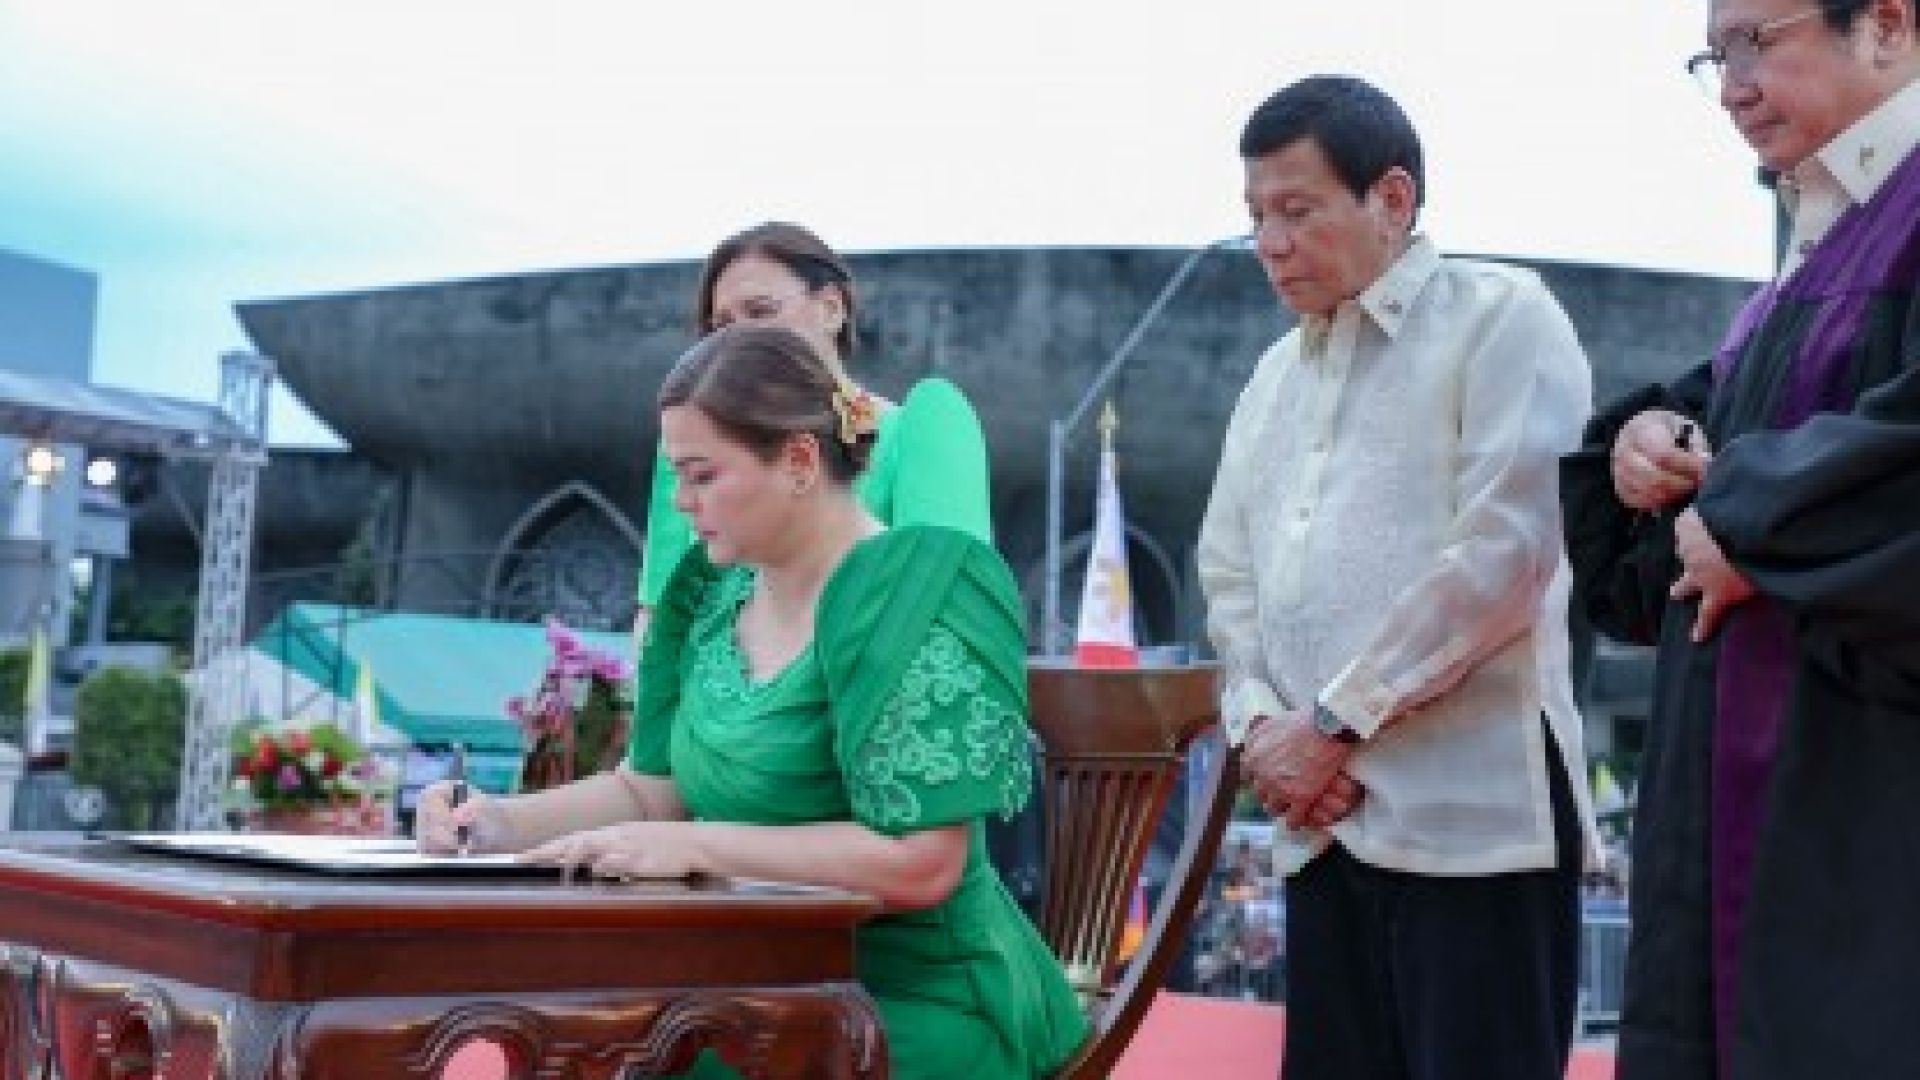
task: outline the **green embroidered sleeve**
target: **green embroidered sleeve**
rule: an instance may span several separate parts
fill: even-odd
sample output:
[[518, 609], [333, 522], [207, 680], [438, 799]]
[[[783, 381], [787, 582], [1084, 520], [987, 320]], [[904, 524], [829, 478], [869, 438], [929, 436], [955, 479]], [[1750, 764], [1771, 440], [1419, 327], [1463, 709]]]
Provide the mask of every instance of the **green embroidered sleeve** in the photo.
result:
[[993, 812], [1009, 818], [1025, 804], [1033, 785], [1026, 716], [1019, 705], [991, 686], [983, 667], [953, 631], [936, 624], [917, 650], [905, 675], [851, 755], [849, 792], [856, 819], [879, 831], [893, 833], [951, 823]]
[[1019, 596], [1010, 572], [994, 550], [960, 530], [935, 526], [899, 527], [863, 543], [843, 563], [824, 590], [816, 618], [816, 640], [838, 738], [837, 750], [855, 820], [890, 835], [947, 825], [994, 813], [1010, 816], [1024, 805], [1034, 785], [1026, 704], [1025, 643]]

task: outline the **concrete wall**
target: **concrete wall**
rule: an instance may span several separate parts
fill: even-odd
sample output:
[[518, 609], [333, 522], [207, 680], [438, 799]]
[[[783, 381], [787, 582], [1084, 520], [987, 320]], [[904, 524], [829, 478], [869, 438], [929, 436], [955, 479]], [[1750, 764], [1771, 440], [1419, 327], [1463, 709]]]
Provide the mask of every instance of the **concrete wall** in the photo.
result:
[[[289, 599], [340, 599], [333, 591], [343, 554], [363, 533], [376, 544], [392, 510], [392, 475], [364, 456], [350, 451], [311, 449], [274, 449], [259, 486], [247, 629], [249, 633], [268, 622]], [[209, 482], [208, 465], [200, 461], [157, 462], [127, 493], [130, 516], [130, 559], [116, 570], [116, 590], [131, 590], [149, 603], [189, 600], [196, 590], [201, 556], [194, 530], [204, 521]]]
[[[409, 552], [487, 549], [536, 499], [570, 482], [588, 484], [636, 522], [643, 521], [648, 458], [657, 435], [650, 402], [657, 383], [691, 339], [685, 325], [697, 268], [689, 262], [535, 274], [241, 305], [240, 316], [259, 349], [275, 357], [288, 384], [358, 450], [394, 470], [404, 491], [400, 545]], [[1179, 250], [1128, 248], [897, 251], [852, 257], [862, 289], [860, 376], [882, 394], [897, 395], [919, 377], [937, 373], [958, 383], [980, 411], [991, 446], [996, 527], [1002, 549], [1037, 598], [1043, 546], [1047, 425], [1069, 411], [1186, 254]], [[1173, 567], [1166, 582], [1137, 546], [1135, 574], [1153, 638], [1185, 638], [1192, 634], [1188, 559], [1229, 410], [1262, 350], [1291, 324], [1250, 254], [1220, 252], [1204, 262], [1146, 337], [1115, 389], [1124, 496], [1131, 519]], [[1670, 377], [1705, 359], [1752, 285], [1723, 279], [1571, 263], [1535, 263], [1572, 316], [1592, 356], [1602, 400], [1646, 381]], [[1070, 537], [1089, 523], [1097, 437], [1088, 422], [1067, 463], [1067, 530]], [[421, 581], [412, 596], [431, 609], [435, 591]]]

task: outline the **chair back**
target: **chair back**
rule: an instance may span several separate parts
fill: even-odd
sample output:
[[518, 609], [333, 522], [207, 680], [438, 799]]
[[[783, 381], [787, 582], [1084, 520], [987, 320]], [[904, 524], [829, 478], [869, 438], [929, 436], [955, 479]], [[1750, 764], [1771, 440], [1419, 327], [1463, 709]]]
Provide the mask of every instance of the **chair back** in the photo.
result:
[[[1182, 946], [1210, 877], [1237, 787], [1237, 752], [1229, 752], [1221, 740], [1214, 666], [1124, 669], [1086, 669], [1035, 665], [1028, 668], [1032, 721], [1041, 743], [1046, 862], [1039, 926], [1080, 993], [1091, 1025], [1089, 1038], [1055, 1078], [1105, 1077], [1132, 1037]], [[1125, 961], [1119, 956], [1134, 891], [1163, 812], [1194, 749], [1210, 746], [1191, 795], [1183, 840], [1164, 888], [1148, 916], [1145, 937]]]

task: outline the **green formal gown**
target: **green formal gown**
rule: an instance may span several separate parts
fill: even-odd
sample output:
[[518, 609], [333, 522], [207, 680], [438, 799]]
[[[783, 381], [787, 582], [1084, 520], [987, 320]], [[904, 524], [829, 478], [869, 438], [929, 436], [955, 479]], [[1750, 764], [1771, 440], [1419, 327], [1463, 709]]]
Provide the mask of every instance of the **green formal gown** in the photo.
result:
[[[896, 1080], [992, 1080], [1043, 1076], [1075, 1050], [1087, 1028], [1059, 964], [987, 862], [980, 823], [986, 813], [1011, 815], [1032, 791], [1021, 603], [1009, 569], [993, 549], [951, 527], [916, 526], [889, 530], [859, 543], [832, 574], [817, 605], [814, 640], [787, 667], [763, 681], [753, 681], [735, 639], [735, 620], [755, 581], [747, 568], [715, 569], [698, 550], [688, 553], [663, 592], [646, 644], [629, 763], [637, 772], [672, 776], [693, 818], [781, 826], [852, 820], [888, 836], [963, 823], [971, 835], [965, 871], [953, 894], [934, 908], [879, 916], [858, 932], [858, 977], [879, 1005]], [[709, 1056], [693, 1076], [733, 1075]]]
[[[946, 524], [992, 544], [987, 454], [978, 417], [960, 390], [946, 379], [930, 378], [917, 382], [903, 400], [880, 415], [872, 460], [855, 482], [856, 495], [883, 525]], [[697, 541], [686, 517], [672, 505], [678, 481], [662, 449], [656, 451], [638, 600], [649, 607], [657, 606], [670, 574]]]

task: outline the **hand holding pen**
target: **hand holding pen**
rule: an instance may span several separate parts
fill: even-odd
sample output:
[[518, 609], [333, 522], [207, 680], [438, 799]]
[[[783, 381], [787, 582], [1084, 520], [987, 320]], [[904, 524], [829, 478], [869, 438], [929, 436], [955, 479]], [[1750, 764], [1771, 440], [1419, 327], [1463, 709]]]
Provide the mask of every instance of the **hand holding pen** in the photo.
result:
[[[469, 800], [470, 792], [467, 779], [466, 752], [464, 744], [455, 744], [448, 777], [452, 785], [448, 798], [449, 810], [457, 810]], [[470, 854], [472, 849], [472, 825], [469, 819], [458, 818], [455, 826], [456, 854], [464, 856]]]
[[421, 791], [416, 810], [415, 837], [417, 849], [428, 854], [466, 854], [478, 852], [499, 852], [509, 850], [507, 822], [501, 802], [476, 789], [468, 779], [464, 752], [457, 750], [446, 777]]

